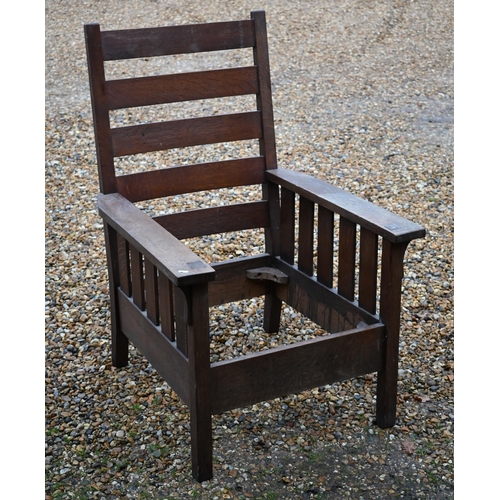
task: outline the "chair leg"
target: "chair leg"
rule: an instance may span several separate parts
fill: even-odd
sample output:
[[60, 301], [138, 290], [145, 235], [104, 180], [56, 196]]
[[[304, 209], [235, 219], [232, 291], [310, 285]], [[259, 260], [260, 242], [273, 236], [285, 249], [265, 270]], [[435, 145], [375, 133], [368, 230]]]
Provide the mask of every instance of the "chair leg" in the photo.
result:
[[277, 297], [274, 292], [274, 288], [272, 285], [267, 285], [273, 289], [268, 291], [265, 296], [264, 313], [264, 321], [263, 326], [264, 330], [268, 333], [274, 333], [279, 330], [282, 304], [282, 300]]
[[385, 362], [382, 370], [377, 373], [377, 397], [376, 420], [377, 425], [382, 428], [392, 427], [396, 421], [397, 386], [398, 374], [399, 344], [400, 317], [401, 307], [401, 288], [403, 273], [403, 261], [407, 243], [394, 244], [384, 239], [382, 251], [382, 271], [381, 282], [380, 315], [381, 320], [386, 326]]
[[[127, 366], [128, 362], [129, 348], [129, 341], [128, 339], [119, 328], [112, 326], [112, 365], [118, 368]], [[117, 313], [112, 313], [112, 317]], [[112, 321], [113, 324], [113, 318]]]
[[121, 330], [119, 319], [117, 293], [117, 286], [119, 283], [118, 244], [116, 231], [107, 224], [104, 224], [105, 241], [106, 245], [109, 281], [110, 305], [111, 317], [112, 349], [112, 364], [116, 367], [123, 367], [128, 364], [129, 346], [129, 340]]
[[213, 478], [212, 445], [212, 429], [210, 405], [210, 349], [209, 326], [208, 289], [207, 283], [181, 289], [187, 298], [188, 319], [187, 323], [190, 399], [191, 442], [192, 470], [193, 477], [200, 482]]

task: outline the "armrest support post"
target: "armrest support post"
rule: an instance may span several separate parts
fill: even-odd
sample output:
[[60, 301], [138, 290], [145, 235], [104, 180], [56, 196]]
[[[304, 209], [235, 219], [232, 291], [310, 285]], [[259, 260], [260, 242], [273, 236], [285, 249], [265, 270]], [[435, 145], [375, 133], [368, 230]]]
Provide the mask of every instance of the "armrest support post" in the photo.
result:
[[394, 426], [396, 418], [396, 405], [398, 370], [400, 318], [401, 312], [401, 290], [403, 274], [403, 266], [404, 256], [408, 243], [400, 243], [396, 244], [384, 239], [382, 245], [382, 271], [380, 293], [380, 318], [386, 327], [386, 337], [385, 358], [382, 370], [377, 373], [377, 400], [376, 421], [378, 426], [384, 428]]

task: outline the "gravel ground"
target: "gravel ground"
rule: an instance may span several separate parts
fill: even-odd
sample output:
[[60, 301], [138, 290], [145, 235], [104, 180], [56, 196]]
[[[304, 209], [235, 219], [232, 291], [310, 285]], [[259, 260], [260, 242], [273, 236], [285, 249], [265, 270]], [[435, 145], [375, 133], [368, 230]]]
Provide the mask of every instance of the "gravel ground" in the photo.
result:
[[[46, 393], [45, 493], [47, 499], [287, 498], [424, 499], [453, 499], [454, 386], [453, 263], [453, 4], [452, 0], [235, 1], [103, 0], [71, 2], [46, 0], [46, 196], [45, 245]], [[199, 485], [190, 476], [188, 411], [185, 406], [134, 348], [125, 370], [111, 367], [108, 288], [101, 221], [94, 207], [98, 186], [82, 23], [99, 21], [103, 29], [150, 26], [247, 18], [253, 8], [267, 11], [279, 165], [316, 175], [425, 226], [428, 236], [409, 245], [403, 291], [398, 420], [392, 429], [382, 430], [373, 425], [375, 374], [226, 413], [213, 418], [215, 479]], [[270, 339], [263, 334], [260, 299], [213, 308], [211, 318], [214, 360], [243, 354], [261, 343], [285, 342], [322, 333], [288, 307], [284, 310], [281, 330]], [[261, 234], [251, 234], [247, 241], [230, 234], [187, 242], [211, 261], [261, 251]], [[201, 149], [193, 155], [227, 157], [250, 145], [228, 145], [224, 150]], [[170, 156], [146, 155], [141, 162], [156, 165], [184, 160], [176, 150]], [[250, 190], [230, 190], [223, 196], [249, 199], [255, 194]], [[173, 200], [173, 206], [199, 204], [198, 196]], [[141, 170], [144, 164], [120, 163], [122, 171]], [[153, 203], [142, 208], [154, 212], [170, 209]], [[118, 114], [112, 118], [120, 124], [130, 117]], [[185, 66], [192, 63], [188, 58], [175, 62]], [[174, 107], [167, 112], [180, 116]]]

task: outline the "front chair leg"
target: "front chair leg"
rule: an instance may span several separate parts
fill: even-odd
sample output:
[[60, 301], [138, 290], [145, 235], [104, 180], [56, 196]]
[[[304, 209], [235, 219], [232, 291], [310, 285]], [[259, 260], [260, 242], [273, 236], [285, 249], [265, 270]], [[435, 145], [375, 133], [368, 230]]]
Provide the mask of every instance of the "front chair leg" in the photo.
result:
[[[110, 309], [111, 315], [111, 337], [112, 363], [114, 367], [122, 367], [127, 366], [128, 362], [129, 348], [129, 340], [121, 330], [120, 326], [118, 306], [117, 288], [120, 284], [119, 259], [120, 246], [117, 232], [105, 222], [104, 227], [105, 242], [107, 250], [107, 258], [109, 281]], [[125, 244], [123, 238], [121, 243]]]
[[380, 318], [386, 327], [385, 356], [383, 368], [377, 373], [377, 395], [376, 424], [382, 428], [392, 427], [396, 421], [397, 388], [399, 349], [399, 339], [401, 304], [401, 289], [403, 274], [403, 263], [405, 251], [408, 243], [394, 244], [384, 239], [382, 250], [382, 264], [380, 310]]
[[212, 433], [210, 401], [210, 350], [209, 327], [208, 287], [205, 282], [182, 290], [187, 300], [188, 317], [187, 324], [190, 398], [191, 443], [192, 469], [193, 477], [200, 482], [213, 478], [212, 445]]

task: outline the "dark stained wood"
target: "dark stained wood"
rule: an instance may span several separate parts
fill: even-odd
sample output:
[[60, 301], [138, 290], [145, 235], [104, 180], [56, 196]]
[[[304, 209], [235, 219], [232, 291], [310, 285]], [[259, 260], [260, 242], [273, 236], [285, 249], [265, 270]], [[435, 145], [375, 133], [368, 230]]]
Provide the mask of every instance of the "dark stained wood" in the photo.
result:
[[158, 275], [156, 267], [148, 260], [146, 259], [144, 263], [145, 269], [145, 282], [146, 304], [147, 317], [156, 325], [159, 325], [159, 306], [158, 283]]
[[[256, 42], [253, 50], [254, 62], [258, 68], [259, 90], [256, 101], [257, 109], [261, 112], [263, 133], [259, 141], [260, 154], [265, 158], [266, 169], [277, 169], [277, 159], [272, 97], [266, 21], [266, 16], [263, 10], [251, 12], [251, 17], [254, 22]], [[280, 218], [279, 197], [279, 190], [277, 186], [263, 183], [263, 198], [269, 201], [270, 226], [265, 229], [265, 238], [266, 252], [277, 256], [280, 252], [279, 243], [279, 222]], [[281, 302], [276, 299], [273, 293], [266, 294], [265, 318], [264, 324], [271, 329], [266, 331], [275, 331], [279, 326], [279, 318], [281, 310]]]
[[196, 282], [213, 280], [215, 276], [213, 269], [190, 250], [181, 242], [122, 196], [117, 193], [106, 195], [98, 194], [98, 207], [100, 215], [117, 231], [127, 235], [129, 242], [134, 246], [176, 285], [189, 284]]
[[101, 40], [101, 32], [98, 24], [94, 23], [92, 24], [86, 24], [84, 28], [86, 45], [90, 88], [93, 116], [97, 158], [100, 189], [101, 193], [110, 193], [116, 191], [116, 179], [114, 165], [111, 133], [107, 101], [107, 97], [104, 91], [105, 79]]
[[266, 288], [264, 311], [263, 328], [265, 332], [270, 333], [278, 332], [280, 326], [280, 322], [282, 305], [282, 300], [278, 296], [276, 292], [276, 286], [271, 283], [267, 283]]
[[118, 293], [120, 282], [120, 276], [119, 261], [118, 257], [119, 251], [118, 235], [114, 229], [107, 224], [104, 224], [104, 231], [107, 254], [110, 298], [111, 326], [112, 358], [112, 364], [116, 367], [123, 367], [128, 364], [129, 344], [128, 339], [121, 329], [118, 302]]
[[145, 297], [144, 276], [143, 257], [139, 250], [132, 245], [130, 249], [131, 263], [132, 291], [132, 297], [134, 302], [140, 310], [145, 310]]
[[296, 267], [277, 258], [272, 261], [273, 265], [285, 273], [289, 278], [289, 285], [282, 287], [276, 286], [276, 294], [286, 303], [309, 318], [331, 334], [347, 329], [354, 328], [361, 322], [369, 325], [378, 322], [377, 318], [360, 308], [354, 303], [337, 294], [333, 289], [328, 288], [309, 276], [299, 271]]
[[269, 209], [269, 227], [265, 229], [265, 244], [266, 252], [275, 255], [279, 255], [280, 251], [280, 202], [279, 187], [275, 184], [264, 182], [262, 186], [262, 196], [264, 200], [267, 200]]
[[251, 353], [239, 358], [212, 364], [210, 372], [211, 392], [211, 412], [215, 414], [283, 396], [287, 394], [296, 393], [302, 390], [336, 382], [379, 370], [382, 364], [382, 349], [385, 330], [384, 325], [376, 324], [368, 327], [348, 331], [338, 334], [308, 340], [296, 345], [288, 345], [257, 353]]
[[209, 283], [209, 306], [213, 306], [260, 296], [265, 294], [266, 288], [265, 284], [259, 281], [248, 279], [246, 275], [247, 270], [257, 267], [262, 267], [270, 265], [271, 260], [270, 256], [265, 254], [258, 256], [251, 256], [233, 259], [223, 262], [219, 262], [211, 264], [216, 274], [216, 279]]
[[280, 237], [280, 255], [283, 260], [291, 264], [294, 264], [295, 246], [295, 193], [285, 188], [281, 188], [281, 214]]
[[254, 94], [258, 93], [257, 67], [252, 66], [248, 67], [233, 68], [205, 71], [115, 80], [107, 81], [105, 86], [109, 109], [118, 109], [131, 107], [144, 106], [193, 100]]
[[184, 239], [204, 235], [266, 227], [269, 225], [269, 215], [266, 201], [259, 201], [189, 211], [155, 217], [155, 221], [165, 228], [173, 235], [180, 239]]
[[356, 224], [341, 216], [339, 226], [339, 251], [338, 274], [338, 289], [339, 293], [350, 301], [354, 301], [355, 285], [355, 279], [356, 263], [355, 259], [356, 255]]
[[259, 92], [257, 96], [257, 109], [261, 112], [262, 118], [263, 134], [260, 143], [260, 148], [261, 154], [266, 158], [266, 169], [273, 169], [277, 168], [276, 149], [271, 87], [269, 57], [268, 53], [267, 36], [266, 20], [264, 11], [254, 11], [251, 15], [255, 25], [255, 30], [256, 42], [254, 50], [254, 61], [258, 68], [259, 88]]
[[193, 192], [256, 184], [264, 182], [264, 174], [265, 164], [262, 157], [251, 157], [217, 162], [171, 167], [166, 169], [154, 170], [125, 175], [117, 177], [117, 191], [130, 201], [135, 202]]
[[334, 214], [329, 210], [319, 205], [318, 210], [318, 236], [317, 259], [317, 277], [318, 281], [330, 289], [333, 283], [333, 258], [334, 230]]
[[172, 287], [173, 295], [174, 310], [175, 326], [175, 338], [177, 347], [184, 355], [188, 356], [188, 327], [189, 315], [192, 311], [188, 311], [188, 301], [190, 300], [190, 296], [185, 297], [184, 293], [189, 294], [190, 289], [186, 288], [184, 290], [178, 287]]
[[117, 233], [117, 254], [119, 270], [119, 285], [126, 295], [130, 297], [132, 292], [131, 284], [130, 267], [130, 258], [129, 247], [128, 243], [125, 239], [121, 234]]
[[407, 242], [396, 244], [384, 239], [382, 245], [382, 262], [380, 308], [380, 319], [386, 326], [386, 337], [383, 368], [377, 373], [377, 397], [376, 422], [379, 427], [385, 428], [393, 426], [396, 421], [397, 387], [399, 350], [399, 338], [401, 307], [401, 289], [403, 274], [403, 266], [404, 256], [407, 246]]
[[[425, 235], [424, 228], [307, 174], [277, 168], [277, 163], [265, 12], [253, 11], [250, 20], [182, 26], [107, 31], [101, 32], [98, 24], [85, 25], [85, 32], [100, 184], [98, 208], [104, 222], [109, 275], [113, 365], [127, 365], [129, 339], [188, 406], [190, 411], [192, 474], [199, 482], [212, 478], [211, 414], [377, 371], [377, 424], [384, 428], [395, 424], [403, 258], [408, 241]], [[268, 333], [279, 330], [282, 301], [301, 313], [331, 334], [210, 365], [209, 306], [265, 295], [263, 326]], [[255, 66], [105, 81], [104, 61], [252, 47]], [[115, 177], [113, 157], [204, 144], [259, 139], [259, 157], [180, 166]], [[256, 94], [255, 111], [130, 126], [110, 129], [109, 110], [241, 95]], [[151, 218], [132, 202], [252, 184], [262, 184], [262, 201], [206, 208]], [[264, 227], [266, 253], [209, 265], [178, 240], [185, 238]], [[376, 315], [379, 236], [382, 240], [380, 295], [380, 314]], [[334, 214], [340, 214], [339, 254], [334, 256]], [[360, 229], [359, 271], [356, 275], [357, 225]], [[333, 289], [333, 262], [338, 266], [338, 290]], [[299, 196], [298, 237], [296, 242], [295, 199]], [[317, 249], [313, 248], [317, 204]], [[359, 302], [354, 301], [357, 275]], [[317, 277], [313, 277], [315, 249]]]
[[[279, 186], [275, 184], [265, 182], [263, 185], [263, 198], [268, 200], [269, 220], [269, 225], [264, 231], [266, 252], [274, 256], [280, 255], [280, 219], [281, 219]], [[278, 332], [280, 325], [282, 302], [276, 295], [275, 287], [269, 284], [266, 286], [263, 325], [264, 330], [269, 333], [274, 332]]]
[[213, 474], [212, 467], [212, 435], [210, 397], [210, 348], [208, 294], [208, 283], [204, 283], [197, 285], [192, 285], [186, 294], [189, 298], [188, 307], [190, 313], [188, 323], [189, 376], [190, 399], [189, 403], [191, 430], [191, 449], [193, 477], [200, 482], [211, 479]]
[[161, 332], [133, 302], [120, 290], [118, 291], [120, 319], [124, 333], [128, 338], [155, 368], [160, 375], [186, 404], [189, 404], [188, 362], [186, 358]]
[[236, 21], [174, 26], [106, 31], [102, 33], [102, 48], [104, 60], [113, 60], [150, 57], [168, 55], [245, 48], [254, 46], [255, 40], [253, 21], [249, 20]]
[[115, 128], [111, 130], [114, 157], [116, 157], [183, 147], [216, 143], [254, 139], [261, 137], [262, 133], [260, 112], [255, 111], [250, 112], [194, 118], [164, 122], [152, 123]]
[[158, 280], [159, 302], [159, 307], [161, 327], [162, 332], [171, 342], [175, 341], [174, 318], [173, 293], [171, 281], [162, 273], [159, 273]]
[[299, 202], [299, 223], [298, 246], [298, 269], [312, 277], [313, 271], [313, 247], [314, 225], [314, 203], [306, 198], [301, 196]]
[[348, 192], [342, 190], [326, 182], [303, 173], [284, 169], [276, 169], [266, 172], [267, 179], [276, 183], [327, 208], [332, 211], [339, 214], [395, 243], [406, 241], [425, 236], [425, 229], [421, 226], [358, 197]]
[[376, 313], [377, 283], [378, 246], [378, 238], [376, 234], [362, 227], [360, 230], [360, 252], [359, 275], [359, 296], [358, 300], [360, 306], [371, 313]]

